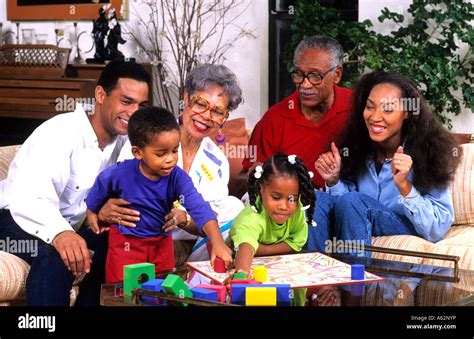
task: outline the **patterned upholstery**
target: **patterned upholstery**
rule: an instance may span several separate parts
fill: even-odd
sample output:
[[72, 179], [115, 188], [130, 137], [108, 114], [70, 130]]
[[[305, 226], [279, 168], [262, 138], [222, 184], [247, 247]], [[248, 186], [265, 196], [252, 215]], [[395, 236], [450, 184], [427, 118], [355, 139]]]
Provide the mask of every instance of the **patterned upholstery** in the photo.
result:
[[450, 187], [452, 195], [455, 213], [455, 218], [454, 225], [466, 225], [474, 227], [474, 143], [462, 144], [463, 152], [463, 160], [456, 173], [455, 178]]
[[0, 147], [0, 180], [3, 180], [7, 175], [9, 166], [15, 155], [17, 151], [20, 147], [20, 145], [14, 145], [16, 146], [12, 146]]
[[9, 253], [0, 251], [0, 302], [15, 299], [25, 298], [25, 288], [26, 277], [29, 270], [29, 265], [21, 259]]
[[[403, 235], [397, 235], [395, 236], [390, 236], [374, 237], [372, 241], [373, 246], [388, 248], [392, 248], [412, 251], [423, 252], [429, 252], [432, 245], [432, 243], [421, 238], [415, 236]], [[372, 257], [374, 258], [386, 260], [399, 261], [412, 263], [419, 264], [423, 264], [423, 258], [396, 255], [392, 254], [381, 253], [377, 253], [373, 252]]]

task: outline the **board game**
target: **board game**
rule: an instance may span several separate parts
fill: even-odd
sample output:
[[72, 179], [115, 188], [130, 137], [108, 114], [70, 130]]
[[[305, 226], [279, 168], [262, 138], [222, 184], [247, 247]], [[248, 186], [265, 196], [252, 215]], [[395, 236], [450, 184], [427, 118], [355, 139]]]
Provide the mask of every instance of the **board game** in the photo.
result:
[[[320, 253], [315, 252], [313, 253], [307, 253], [261, 257], [254, 258], [251, 267], [260, 266], [265, 266], [267, 269], [267, 279], [266, 283], [285, 284], [290, 284], [292, 288], [305, 287], [313, 287], [331, 285], [339, 285], [384, 280], [381, 277], [365, 271], [363, 280], [351, 280], [351, 265], [342, 262]], [[210, 261], [186, 262], [189, 267], [216, 282], [222, 284], [229, 275], [226, 273], [216, 273], [211, 266]]]

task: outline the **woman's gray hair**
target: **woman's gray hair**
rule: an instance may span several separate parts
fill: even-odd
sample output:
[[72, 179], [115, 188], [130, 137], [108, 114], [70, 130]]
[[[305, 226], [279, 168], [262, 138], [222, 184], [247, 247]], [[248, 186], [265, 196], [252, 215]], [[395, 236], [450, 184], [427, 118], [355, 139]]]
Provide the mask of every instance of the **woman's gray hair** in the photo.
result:
[[223, 65], [207, 64], [203, 64], [194, 68], [187, 76], [185, 82], [185, 90], [191, 95], [198, 91], [205, 91], [214, 86], [219, 86], [223, 88], [224, 92], [229, 97], [228, 109], [231, 111], [238, 107], [243, 100], [242, 95], [242, 91], [238, 83], [237, 77], [230, 69]]
[[331, 68], [338, 66], [343, 64], [344, 55], [344, 51], [342, 47], [338, 41], [332, 38], [318, 35], [305, 37], [298, 45], [295, 50], [294, 54], [293, 63], [296, 64], [296, 61], [304, 50], [311, 49], [319, 49], [327, 51], [331, 57]]

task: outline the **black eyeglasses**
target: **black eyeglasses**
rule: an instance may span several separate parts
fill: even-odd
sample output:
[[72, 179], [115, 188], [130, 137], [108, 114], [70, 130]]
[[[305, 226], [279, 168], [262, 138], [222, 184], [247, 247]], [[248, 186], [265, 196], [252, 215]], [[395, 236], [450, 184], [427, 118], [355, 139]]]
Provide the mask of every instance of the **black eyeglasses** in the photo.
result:
[[309, 82], [313, 85], [317, 85], [321, 84], [325, 76], [330, 72], [336, 69], [338, 67], [336, 66], [332, 68], [331, 68], [325, 72], [321, 74], [322, 73], [314, 73], [312, 72], [305, 74], [301, 72], [297, 71], [291, 72], [290, 75], [294, 83], [299, 85], [299, 84], [303, 83], [305, 78], [307, 78]]

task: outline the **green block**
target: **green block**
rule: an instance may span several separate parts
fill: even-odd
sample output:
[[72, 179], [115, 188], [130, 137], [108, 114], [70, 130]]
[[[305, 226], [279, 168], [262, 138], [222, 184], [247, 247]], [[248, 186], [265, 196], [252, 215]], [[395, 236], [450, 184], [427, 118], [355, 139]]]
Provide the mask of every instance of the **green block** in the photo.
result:
[[[124, 294], [128, 296], [132, 296], [132, 289], [136, 288], [140, 288], [142, 283], [151, 280], [155, 278], [155, 265], [150, 263], [141, 263], [139, 264], [126, 265], [123, 267], [124, 273]], [[141, 279], [141, 281], [138, 280]]]
[[239, 272], [241, 273], [235, 273], [233, 276], [234, 281], [236, 279], [247, 279], [247, 274], [244, 272]]
[[[188, 288], [180, 276], [172, 274], [169, 274], [163, 282], [162, 285], [166, 292], [177, 296], [181, 298], [192, 298], [193, 294]], [[184, 307], [185, 306], [189, 305], [187, 303], [183, 303]]]

